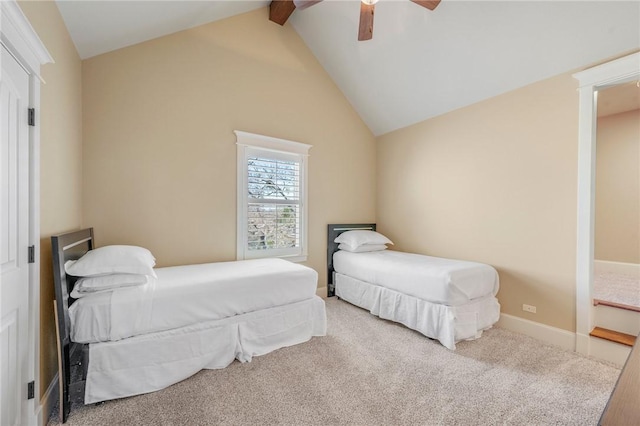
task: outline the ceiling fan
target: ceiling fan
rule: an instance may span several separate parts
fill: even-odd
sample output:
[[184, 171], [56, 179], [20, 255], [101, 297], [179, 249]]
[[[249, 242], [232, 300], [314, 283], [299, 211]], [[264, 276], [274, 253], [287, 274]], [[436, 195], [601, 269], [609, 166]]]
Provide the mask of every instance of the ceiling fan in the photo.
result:
[[[270, 6], [269, 19], [274, 22], [283, 25], [296, 8], [301, 9], [305, 9], [323, 0], [272, 0]], [[360, 16], [358, 38], [359, 41], [368, 40], [372, 39], [373, 29], [373, 24], [375, 4], [378, 0], [362, 0], [360, 6]], [[410, 0], [413, 2], [430, 10], [434, 10], [442, 0]]]

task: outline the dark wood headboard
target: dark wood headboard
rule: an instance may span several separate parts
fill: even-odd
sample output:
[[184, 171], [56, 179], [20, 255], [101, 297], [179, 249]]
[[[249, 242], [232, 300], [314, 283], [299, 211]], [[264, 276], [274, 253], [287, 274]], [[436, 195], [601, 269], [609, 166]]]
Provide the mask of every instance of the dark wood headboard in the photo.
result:
[[59, 362], [60, 404], [59, 412], [61, 423], [65, 422], [70, 410], [71, 360], [74, 355], [81, 356], [82, 345], [70, 341], [70, 327], [69, 306], [75, 300], [69, 297], [77, 278], [66, 275], [64, 265], [66, 261], [79, 259], [83, 255], [94, 248], [93, 228], [81, 230], [51, 237], [54, 282], [56, 302], [55, 306], [57, 322], [58, 352]]
[[94, 248], [93, 229], [89, 228], [78, 231], [51, 237], [55, 294], [59, 317], [61, 335], [61, 339], [66, 342], [69, 338], [69, 333], [70, 323], [68, 309], [73, 300], [69, 295], [73, 288], [75, 281], [74, 277], [67, 276], [64, 267], [65, 262], [78, 259], [84, 254]]
[[353, 230], [369, 230], [376, 231], [376, 223], [369, 223], [367, 224], [328, 224], [327, 253], [327, 287], [328, 297], [331, 297], [335, 295], [335, 287], [333, 283], [333, 255], [338, 249], [338, 244], [333, 241], [343, 232]]

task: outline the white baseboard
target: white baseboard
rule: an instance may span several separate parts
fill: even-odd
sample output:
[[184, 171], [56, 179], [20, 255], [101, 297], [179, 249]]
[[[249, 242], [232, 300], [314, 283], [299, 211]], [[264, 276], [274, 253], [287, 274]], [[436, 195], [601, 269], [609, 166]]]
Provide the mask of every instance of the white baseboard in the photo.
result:
[[500, 319], [497, 326], [511, 331], [527, 335], [548, 344], [568, 350], [573, 351], [601, 360], [615, 364], [620, 367], [623, 365], [629, 354], [631, 348], [622, 345], [586, 335], [581, 335], [557, 328], [507, 314], [501, 314]]
[[36, 414], [37, 420], [37, 424], [42, 426], [46, 426], [50, 417], [53, 408], [55, 404], [58, 400], [59, 395], [58, 374], [57, 372], [40, 401], [40, 405], [38, 409]]
[[631, 351], [631, 347], [617, 343], [611, 342], [610, 341], [594, 337], [590, 337], [589, 348], [590, 356], [612, 363], [622, 368], [628, 357]]
[[525, 319], [507, 314], [501, 313], [497, 326], [508, 330], [527, 335], [544, 342], [571, 351], [575, 351], [576, 347], [576, 335], [572, 332]]
[[316, 295], [324, 299], [328, 298], [327, 297], [327, 287], [325, 286], [323, 287], [321, 287], [317, 288], [316, 293]]
[[583, 334], [579, 333], [576, 333], [576, 352], [577, 352], [584, 355], [589, 355], [590, 351], [590, 343], [591, 337], [588, 335]]
[[594, 273], [616, 273], [620, 274], [633, 275], [637, 276], [640, 275], [640, 264], [618, 262], [610, 261], [598, 260], [594, 260]]

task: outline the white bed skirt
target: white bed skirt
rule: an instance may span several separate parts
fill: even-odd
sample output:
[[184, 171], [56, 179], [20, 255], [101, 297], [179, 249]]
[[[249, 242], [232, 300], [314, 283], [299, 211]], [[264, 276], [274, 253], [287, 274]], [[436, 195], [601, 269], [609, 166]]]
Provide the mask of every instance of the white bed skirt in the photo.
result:
[[314, 336], [324, 336], [326, 332], [326, 316], [324, 300], [316, 296], [304, 301], [177, 329], [128, 338], [119, 341], [89, 344], [89, 361], [85, 391], [85, 404], [157, 391], [189, 377], [202, 369], [224, 369], [236, 359], [242, 362], [249, 362], [255, 356], [263, 355], [280, 348], [295, 345], [309, 340]]
[[455, 350], [455, 343], [462, 340], [472, 340], [480, 337], [483, 330], [489, 329], [499, 320], [500, 312], [500, 306], [496, 298], [491, 295], [474, 300], [466, 304], [457, 306], [448, 306], [430, 302], [389, 289], [364, 282], [345, 275], [336, 273], [334, 278], [336, 287], [335, 294], [344, 300], [355, 305], [369, 310], [372, 314], [388, 320], [400, 323], [430, 338], [439, 340], [441, 344], [451, 350]]

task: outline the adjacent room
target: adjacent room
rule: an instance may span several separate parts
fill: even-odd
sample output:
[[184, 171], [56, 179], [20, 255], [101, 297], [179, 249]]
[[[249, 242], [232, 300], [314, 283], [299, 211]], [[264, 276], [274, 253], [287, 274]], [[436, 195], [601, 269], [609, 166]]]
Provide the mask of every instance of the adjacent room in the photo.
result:
[[640, 414], [636, 405], [640, 364], [640, 217], [640, 1], [382, 0], [241, 0], [155, 1], [5, 0], [2, 6], [2, 160], [0, 362], [2, 382], [1, 424], [203, 424], [633, 424]]

